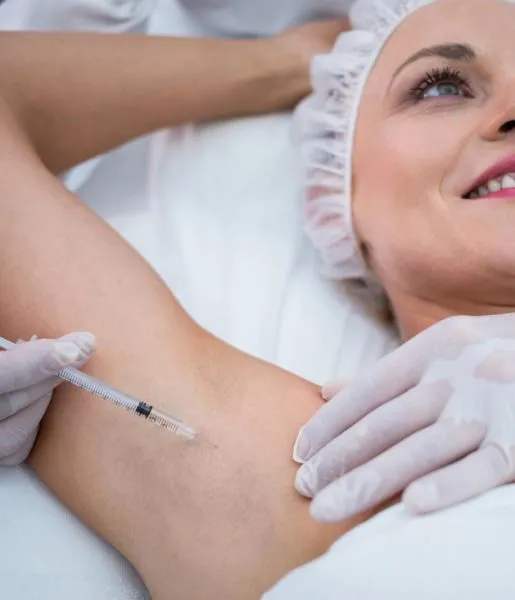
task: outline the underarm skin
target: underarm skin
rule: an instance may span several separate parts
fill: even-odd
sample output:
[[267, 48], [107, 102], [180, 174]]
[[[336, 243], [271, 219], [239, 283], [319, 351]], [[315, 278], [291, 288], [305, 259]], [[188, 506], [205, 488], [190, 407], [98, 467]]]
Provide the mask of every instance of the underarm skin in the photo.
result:
[[0, 237], [2, 248], [0, 275], [0, 332], [13, 340], [33, 335], [53, 337], [75, 330], [89, 330], [97, 335], [99, 349], [85, 370], [133, 395], [173, 413], [201, 432], [201, 441], [189, 442], [65, 384], [58, 389], [29, 462], [40, 477], [82, 520], [120, 550], [140, 573], [155, 600], [223, 600], [255, 599], [287, 571], [321, 554], [331, 542], [360, 519], [337, 526], [322, 526], [309, 517], [307, 502], [295, 493], [293, 483], [296, 467], [290, 459], [295, 434], [321, 403], [317, 389], [312, 384], [230, 348], [198, 327], [186, 314], [149, 266], [110, 229], [49, 174], [0, 104]]

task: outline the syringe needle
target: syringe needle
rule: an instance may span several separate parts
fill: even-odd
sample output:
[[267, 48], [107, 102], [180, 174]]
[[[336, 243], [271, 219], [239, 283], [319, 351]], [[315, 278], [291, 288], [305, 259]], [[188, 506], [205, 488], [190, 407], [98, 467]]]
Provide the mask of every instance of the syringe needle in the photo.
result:
[[[79, 370], [72, 367], [66, 367], [57, 374], [59, 378], [77, 387], [113, 403], [135, 414], [159, 425], [178, 435], [187, 439], [192, 440], [196, 438], [198, 434], [191, 428], [186, 425], [180, 420], [175, 418], [163, 411], [155, 408], [149, 404], [122, 392], [98, 379], [86, 374]], [[14, 343], [4, 338], [0, 337], [0, 348], [8, 350], [16, 346]]]

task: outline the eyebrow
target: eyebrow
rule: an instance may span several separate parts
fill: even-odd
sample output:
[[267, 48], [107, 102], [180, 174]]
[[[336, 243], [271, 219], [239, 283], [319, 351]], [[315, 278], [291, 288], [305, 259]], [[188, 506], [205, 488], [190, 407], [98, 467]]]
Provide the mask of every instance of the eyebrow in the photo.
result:
[[421, 59], [432, 57], [439, 57], [451, 60], [460, 61], [472, 61], [477, 59], [477, 55], [473, 48], [468, 44], [454, 43], [450, 43], [448, 44], [440, 44], [424, 48], [416, 52], [398, 67], [392, 77], [392, 82], [398, 76], [401, 71], [409, 65]]

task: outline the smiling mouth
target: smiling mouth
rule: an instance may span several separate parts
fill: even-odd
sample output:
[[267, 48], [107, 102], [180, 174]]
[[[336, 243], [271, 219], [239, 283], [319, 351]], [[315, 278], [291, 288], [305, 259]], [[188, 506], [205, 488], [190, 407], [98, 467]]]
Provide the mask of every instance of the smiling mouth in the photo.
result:
[[487, 197], [511, 197], [515, 196], [515, 172], [511, 172], [488, 180], [479, 186], [475, 188], [470, 192], [463, 196], [464, 199], [475, 200]]

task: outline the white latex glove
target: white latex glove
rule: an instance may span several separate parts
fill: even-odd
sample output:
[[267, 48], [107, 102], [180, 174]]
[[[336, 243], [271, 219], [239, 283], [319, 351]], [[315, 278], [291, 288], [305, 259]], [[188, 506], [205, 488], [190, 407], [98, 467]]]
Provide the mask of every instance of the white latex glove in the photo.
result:
[[62, 381], [55, 375], [66, 366], [81, 367], [94, 351], [95, 339], [91, 333], [73, 333], [57, 340], [48, 340], [44, 339], [21, 343], [9, 350], [0, 352], [0, 465], [14, 465], [23, 462], [28, 455], [35, 441], [39, 424], [50, 402], [52, 391]]
[[302, 495], [313, 498], [310, 511], [316, 519], [325, 522], [337, 521], [370, 509], [404, 490], [403, 501], [409, 510], [416, 513], [429, 512], [463, 501], [502, 484], [515, 481], [515, 314], [482, 317], [453, 317], [436, 324], [382, 359], [369, 375], [347, 386], [327, 403], [300, 431], [294, 449], [294, 459], [305, 464], [298, 470], [295, 486]]

